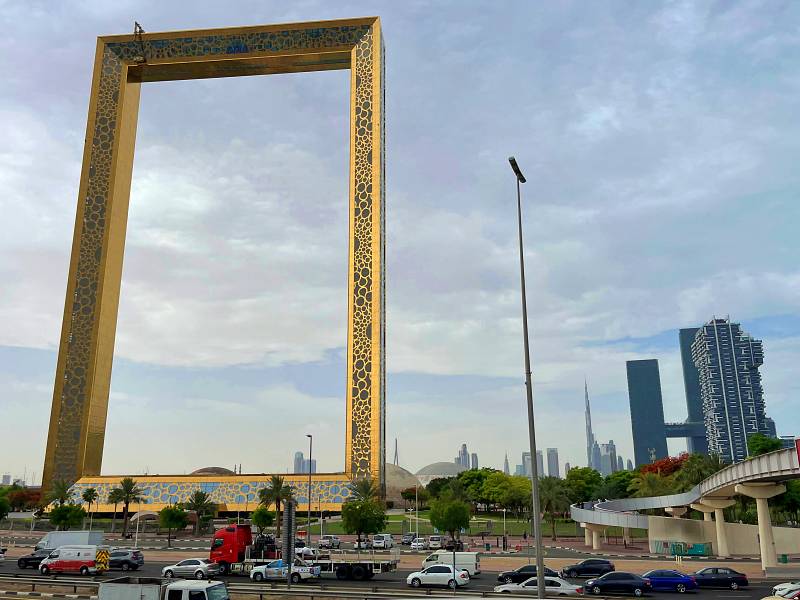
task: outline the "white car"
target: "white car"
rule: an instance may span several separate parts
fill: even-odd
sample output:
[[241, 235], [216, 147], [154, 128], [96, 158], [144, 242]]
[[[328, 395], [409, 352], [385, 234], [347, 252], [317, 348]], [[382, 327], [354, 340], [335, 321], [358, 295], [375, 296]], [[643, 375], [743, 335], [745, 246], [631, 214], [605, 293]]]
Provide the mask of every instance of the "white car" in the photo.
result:
[[372, 540], [372, 545], [373, 549], [391, 549], [394, 545], [394, 541], [392, 535], [384, 533], [385, 534], [377, 534], [373, 535]]
[[407, 576], [407, 584], [413, 587], [419, 587], [425, 585], [434, 585], [450, 587], [451, 589], [457, 586], [463, 586], [468, 584], [470, 580], [468, 572], [460, 570], [454, 578], [452, 566], [439, 564], [428, 567], [420, 571], [413, 572]]
[[[582, 595], [584, 591], [583, 587], [572, 584], [558, 577], [545, 577], [545, 591], [548, 597], [555, 596], [575, 596]], [[512, 583], [500, 585], [494, 588], [494, 592], [505, 593], [525, 594], [526, 593], [536, 594], [538, 589], [536, 577], [532, 577], [519, 584]]]
[[354, 549], [359, 550], [364, 550], [372, 548], [372, 543], [370, 539], [365, 539], [358, 541], [358, 540], [354, 542]]
[[800, 590], [800, 581], [794, 581], [790, 582], [784, 583], [777, 585], [772, 588], [772, 596], [786, 596], [791, 593]]
[[426, 538], [414, 538], [411, 543], [410, 548], [412, 551], [417, 550], [423, 550], [423, 551], [428, 549], [428, 544]]
[[[266, 564], [254, 567], [250, 574], [250, 578], [254, 581], [271, 580], [287, 580], [288, 568], [282, 559], [277, 559]], [[321, 568], [318, 566], [312, 566], [296, 558], [292, 566], [291, 583], [298, 583], [310, 579], [320, 577]]]
[[325, 535], [321, 536], [319, 543], [319, 547], [329, 549], [340, 549], [341, 542], [337, 535]]
[[442, 536], [437, 535], [433, 535], [428, 538], [428, 548], [431, 550], [437, 550], [442, 548]]

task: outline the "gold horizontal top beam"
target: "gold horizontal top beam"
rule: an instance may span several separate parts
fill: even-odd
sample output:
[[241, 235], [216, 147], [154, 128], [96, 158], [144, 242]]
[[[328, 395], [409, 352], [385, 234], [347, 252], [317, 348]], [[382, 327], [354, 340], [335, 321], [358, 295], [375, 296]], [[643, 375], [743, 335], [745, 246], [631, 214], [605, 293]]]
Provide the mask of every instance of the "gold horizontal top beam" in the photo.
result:
[[[167, 31], [143, 33], [142, 40], [147, 41], [215, 35], [231, 35], [277, 31], [327, 28], [331, 27], [362, 26], [370, 26], [380, 19], [376, 16], [318, 21], [289, 23], [204, 29]], [[134, 41], [138, 38], [132, 34], [111, 35], [101, 36], [98, 38], [106, 43]]]
[[325, 52], [268, 56], [247, 56], [215, 60], [193, 61], [162, 61], [132, 66], [128, 68], [128, 82], [150, 82], [262, 75], [314, 71], [350, 69], [351, 65], [351, 53], [349, 49], [338, 49], [329, 52]]

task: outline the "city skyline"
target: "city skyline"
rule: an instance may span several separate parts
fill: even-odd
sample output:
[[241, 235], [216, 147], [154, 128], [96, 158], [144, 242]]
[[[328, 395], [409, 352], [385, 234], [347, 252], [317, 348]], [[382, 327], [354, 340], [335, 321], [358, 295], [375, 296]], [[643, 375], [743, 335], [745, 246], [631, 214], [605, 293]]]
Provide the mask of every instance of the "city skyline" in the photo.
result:
[[[264, 2], [221, 6], [197, 1], [191, 14], [163, 3], [141, 5], [136, 16], [148, 31], [287, 22], [379, 13], [390, 44], [387, 50], [387, 310], [386, 439], [402, 439], [402, 464], [415, 471], [433, 456], [451, 457], [462, 440], [480, 440], [480, 465], [501, 466], [507, 450], [516, 464], [527, 437], [520, 348], [519, 283], [515, 254], [514, 183], [505, 158], [513, 152], [536, 189], [525, 208], [526, 245], [538, 444], [576, 466], [586, 464], [586, 443], [576, 426], [583, 416], [580, 380], [592, 380], [593, 426], [598, 440], [614, 439], [619, 456], [634, 456], [627, 424], [625, 361], [647, 356], [659, 360], [666, 421], [687, 418], [677, 329], [698, 326], [717, 314], [734, 314], [770, 351], [762, 373], [769, 411], [781, 435], [800, 429], [792, 403], [800, 391], [793, 370], [800, 356], [800, 273], [797, 266], [795, 157], [800, 139], [795, 94], [783, 86], [794, 71], [785, 57], [797, 8], [653, 5], [634, 11], [556, 4], [515, 5], [512, 10], [491, 4], [335, 6], [312, 1], [298, 5]], [[243, 464], [244, 472], [283, 472], [310, 432], [320, 472], [343, 469], [347, 229], [340, 213], [347, 197], [348, 72], [143, 84], [103, 473], [182, 473], [210, 465]], [[1, 16], [7, 43], [0, 65], [16, 75], [5, 82], [0, 154], [14, 159], [0, 164], [5, 220], [0, 226], [0, 270], [6, 283], [0, 302], [0, 374], [9, 441], [20, 449], [4, 467], [12, 473], [41, 472], [64, 302], [96, 36], [130, 31], [129, 9], [89, 3], [35, 12], [24, 2], [8, 2]], [[730, 231], [748, 231], [748, 252], [730, 260]], [[428, 418], [431, 407], [461, 416], [459, 426], [446, 428]], [[139, 431], [187, 450], [173, 454], [157, 443], [139, 448]], [[263, 436], [262, 413], [281, 418], [281, 426]], [[683, 440], [669, 439], [670, 455], [683, 449]]]

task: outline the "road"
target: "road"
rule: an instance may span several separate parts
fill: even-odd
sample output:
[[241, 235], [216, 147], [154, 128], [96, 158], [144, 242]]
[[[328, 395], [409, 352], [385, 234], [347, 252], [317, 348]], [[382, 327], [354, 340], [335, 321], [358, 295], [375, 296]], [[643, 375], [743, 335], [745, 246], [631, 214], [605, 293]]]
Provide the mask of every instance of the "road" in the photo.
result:
[[[371, 588], [399, 590], [406, 589], [406, 578], [413, 569], [402, 565], [398, 571], [377, 576], [372, 581], [339, 581], [333, 576], [327, 576], [316, 582], [299, 584], [303, 586], [319, 586], [324, 585], [330, 589], [334, 589], [338, 586], [345, 588]], [[751, 586], [736, 591], [726, 590], [704, 590], [690, 594], [698, 600], [722, 599], [727, 600], [757, 600], [770, 595], [770, 591], [775, 582], [754, 582]], [[485, 571], [479, 576], [474, 577], [466, 588], [462, 588], [458, 593], [475, 592], [491, 592], [497, 583], [497, 570]], [[172, 562], [157, 560], [148, 560], [145, 565], [137, 574], [157, 577], [161, 575], [161, 569]], [[0, 568], [0, 573], [5, 574], [36, 575], [33, 569], [19, 569], [14, 560], [10, 556]], [[219, 578], [236, 583], [256, 584], [241, 576], [229, 576]], [[641, 561], [642, 567], [638, 572], [649, 569], [652, 565], [645, 561]], [[108, 572], [105, 577], [122, 576], [121, 571]], [[675, 596], [674, 594], [654, 593], [653, 597]], [[572, 580], [576, 583], [581, 583], [581, 580]]]

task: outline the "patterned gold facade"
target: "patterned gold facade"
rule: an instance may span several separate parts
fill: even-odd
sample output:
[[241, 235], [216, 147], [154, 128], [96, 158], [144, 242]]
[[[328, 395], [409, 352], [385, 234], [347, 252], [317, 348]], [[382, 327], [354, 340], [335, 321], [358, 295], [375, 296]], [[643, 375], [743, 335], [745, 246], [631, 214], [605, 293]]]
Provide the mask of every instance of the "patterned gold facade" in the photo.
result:
[[[383, 483], [385, 455], [384, 404], [385, 367], [384, 208], [384, 46], [378, 17], [334, 21], [145, 34], [139, 40], [131, 35], [98, 37], [72, 252], [43, 477], [45, 488], [55, 480], [76, 481], [115, 479], [100, 477], [124, 250], [140, 88], [145, 82], [342, 69], [351, 69], [351, 124], [350, 147], [348, 328], [345, 473], [314, 476], [334, 489], [351, 478], [370, 476]], [[331, 501], [344, 496], [330, 493]]]

